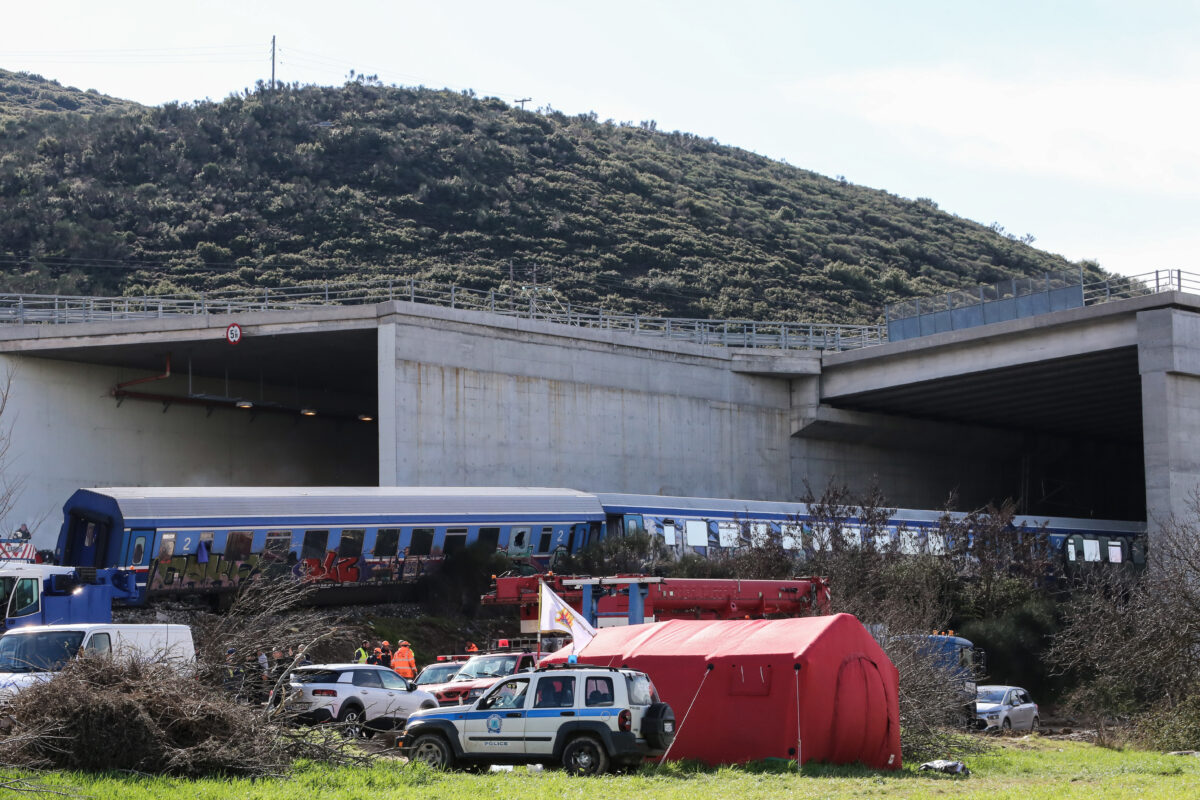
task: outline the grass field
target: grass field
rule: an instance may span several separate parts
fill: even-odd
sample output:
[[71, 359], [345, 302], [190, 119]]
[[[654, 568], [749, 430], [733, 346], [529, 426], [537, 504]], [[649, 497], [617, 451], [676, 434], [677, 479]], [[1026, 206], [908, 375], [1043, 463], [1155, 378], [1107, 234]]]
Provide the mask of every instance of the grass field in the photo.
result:
[[474, 800], [479, 797], [530, 800], [573, 798], [584, 800], [639, 797], [678, 800], [752, 800], [785, 797], [826, 798], [898, 798], [953, 797], [1034, 800], [1038, 798], [1164, 798], [1200, 798], [1200, 758], [1133, 751], [1116, 751], [1080, 743], [1031, 738], [1001, 741], [988, 755], [970, 758], [971, 777], [957, 778], [917, 772], [912, 766], [896, 773], [878, 773], [861, 769], [808, 765], [801, 774], [781, 766], [710, 769], [674, 764], [659, 770], [647, 768], [635, 775], [592, 779], [567, 777], [560, 772], [533, 772], [523, 769], [479, 775], [439, 773], [394, 762], [381, 763], [369, 769], [300, 768], [290, 779], [189, 781], [135, 776], [97, 776], [59, 773], [29, 777], [43, 787], [108, 800], [169, 797], [208, 800], [251, 798], [266, 800], [313, 800], [320, 798], [375, 800], [386, 797]]

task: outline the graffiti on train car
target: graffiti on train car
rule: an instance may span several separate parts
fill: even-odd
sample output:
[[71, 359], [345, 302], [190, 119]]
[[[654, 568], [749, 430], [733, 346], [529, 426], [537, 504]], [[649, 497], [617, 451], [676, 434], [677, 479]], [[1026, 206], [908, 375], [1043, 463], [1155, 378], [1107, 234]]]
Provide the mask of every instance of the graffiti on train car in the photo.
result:
[[312, 581], [327, 581], [339, 583], [359, 582], [359, 557], [339, 557], [335, 550], [326, 551], [324, 558], [307, 558], [298, 563], [293, 570], [293, 575]]
[[219, 553], [204, 557], [196, 553], [152, 560], [150, 565], [147, 586], [152, 591], [166, 591], [201, 588], [233, 588], [259, 572], [261, 556], [253, 553], [242, 558], [227, 559]]
[[265, 555], [251, 554], [232, 559], [214, 553], [206, 558], [196, 553], [175, 555], [150, 561], [147, 588], [154, 592], [202, 589], [218, 590], [235, 588], [244, 581], [260, 573], [271, 575], [290, 574], [301, 580], [323, 583], [395, 583], [415, 581], [437, 570], [443, 559], [440, 555], [420, 556], [395, 556], [387, 558], [367, 558], [340, 556], [333, 550], [328, 550], [323, 558], [298, 559], [293, 553], [282, 559], [269, 552]]

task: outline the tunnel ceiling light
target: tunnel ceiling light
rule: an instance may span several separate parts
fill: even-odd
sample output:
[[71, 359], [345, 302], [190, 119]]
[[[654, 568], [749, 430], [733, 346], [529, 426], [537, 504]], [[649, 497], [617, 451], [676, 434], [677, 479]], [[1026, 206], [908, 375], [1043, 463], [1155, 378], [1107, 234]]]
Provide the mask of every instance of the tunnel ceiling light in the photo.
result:
[[300, 410], [300, 414], [307, 417], [312, 417], [317, 415], [317, 410], [313, 408], [303, 408]]
[[371, 415], [363, 413], [359, 413], [357, 418], [361, 421], [370, 422], [374, 420], [374, 417]]
[[246, 400], [237, 400], [235, 404], [237, 408], [245, 409], [249, 409], [253, 408], [253, 402]]

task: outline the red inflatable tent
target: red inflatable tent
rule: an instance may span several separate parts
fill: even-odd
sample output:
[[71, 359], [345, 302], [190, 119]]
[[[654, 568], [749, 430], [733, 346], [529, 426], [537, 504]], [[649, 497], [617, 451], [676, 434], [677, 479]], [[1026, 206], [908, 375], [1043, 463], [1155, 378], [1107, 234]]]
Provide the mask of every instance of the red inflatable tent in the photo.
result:
[[[676, 715], [677, 737], [668, 755], [672, 759], [696, 759], [711, 765], [742, 762], [774, 757], [841, 764], [857, 762], [883, 770], [901, 767], [897, 670], [871, 635], [853, 615], [842, 615], [774, 620], [678, 621], [603, 629], [579, 654], [579, 664], [626, 666], [646, 672]], [[569, 650], [561, 650], [545, 660], [560, 663], [566, 660]]]

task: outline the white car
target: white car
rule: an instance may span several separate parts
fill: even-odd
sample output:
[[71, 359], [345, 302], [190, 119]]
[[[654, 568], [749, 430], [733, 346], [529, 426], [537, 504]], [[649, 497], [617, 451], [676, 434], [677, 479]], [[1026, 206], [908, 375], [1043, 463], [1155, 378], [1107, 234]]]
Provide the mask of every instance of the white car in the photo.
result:
[[632, 768], [645, 758], [662, 755], [674, 739], [675, 719], [671, 707], [662, 702], [645, 672], [607, 667], [572, 666], [543, 668], [502, 678], [473, 704], [417, 712], [409, 718], [400, 752], [410, 759], [441, 769], [456, 767], [478, 768], [493, 764], [537, 763], [562, 766], [569, 773], [584, 775], [602, 774], [611, 767]]
[[1010, 686], [984, 685], [977, 688], [975, 708], [976, 716], [974, 723], [974, 729], [992, 731], [1027, 730], [1037, 732], [1040, 728], [1039, 707], [1032, 700], [1028, 692], [1020, 687]]
[[378, 731], [403, 729], [410, 716], [420, 709], [437, 708], [437, 699], [388, 667], [355, 663], [300, 666], [291, 673], [284, 708], [300, 721], [312, 724], [336, 721], [346, 726], [346, 733], [351, 736], [368, 735]]
[[429, 664], [420, 671], [414, 680], [417, 686], [424, 688], [442, 684], [451, 681], [463, 667], [464, 660], [442, 661]]
[[0, 699], [7, 699], [29, 685], [50, 680], [69, 660], [84, 652], [175, 664], [182, 669], [194, 661], [194, 645], [190, 629], [184, 624], [137, 624], [81, 623], [17, 627], [0, 636]]

